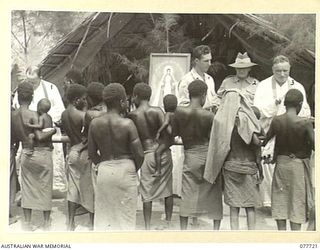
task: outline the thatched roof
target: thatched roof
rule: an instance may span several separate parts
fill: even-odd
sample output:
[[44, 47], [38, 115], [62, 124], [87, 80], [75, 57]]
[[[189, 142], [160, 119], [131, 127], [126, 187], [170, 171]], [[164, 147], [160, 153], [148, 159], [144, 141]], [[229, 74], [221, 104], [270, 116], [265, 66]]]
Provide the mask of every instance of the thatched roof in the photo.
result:
[[[118, 49], [124, 53], [136, 49], [132, 47], [128, 48], [122, 38], [123, 34], [131, 32], [134, 33], [145, 32], [152, 27], [152, 24], [159, 14], [141, 13], [103, 13], [95, 12], [71, 32], [67, 35], [49, 52], [47, 57], [42, 62], [41, 73], [44, 78], [56, 84], [61, 89], [61, 84], [66, 73], [72, 67], [83, 70], [91, 64], [95, 57], [109, 41], [113, 41], [112, 45], [112, 49]], [[215, 59], [226, 65], [232, 62], [239, 50], [248, 51], [250, 57], [260, 66], [255, 69], [258, 78], [262, 79], [272, 74], [271, 70], [272, 60], [276, 52], [276, 48], [280, 46], [284, 46], [290, 42], [288, 38], [275, 29], [272, 24], [252, 14], [179, 14], [182, 23], [190, 22], [191, 19], [196, 20], [202, 24], [201, 32], [205, 34], [197, 34], [198, 43], [208, 44], [213, 43], [218, 44], [213, 54]], [[292, 75], [306, 87], [307, 93], [314, 83], [315, 61], [315, 56], [314, 52], [304, 49], [295, 54], [292, 64]], [[228, 68], [224, 74], [213, 76], [218, 83], [225, 75], [230, 73], [232, 69]], [[195, 29], [187, 36], [193, 38], [199, 30]]]

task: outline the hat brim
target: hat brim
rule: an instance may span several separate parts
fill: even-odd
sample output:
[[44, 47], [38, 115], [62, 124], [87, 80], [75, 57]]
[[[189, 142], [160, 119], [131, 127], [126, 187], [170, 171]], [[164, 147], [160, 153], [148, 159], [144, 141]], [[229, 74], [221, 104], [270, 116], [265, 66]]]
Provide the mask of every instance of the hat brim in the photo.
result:
[[237, 68], [247, 68], [252, 67], [258, 64], [254, 63], [232, 63], [234, 64], [229, 64], [230, 67]]

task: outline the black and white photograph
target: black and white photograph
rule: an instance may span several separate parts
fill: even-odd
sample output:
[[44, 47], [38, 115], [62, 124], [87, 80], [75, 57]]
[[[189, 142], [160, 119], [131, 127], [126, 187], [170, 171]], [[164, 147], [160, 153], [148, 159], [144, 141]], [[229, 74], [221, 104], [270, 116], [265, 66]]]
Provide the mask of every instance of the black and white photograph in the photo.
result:
[[315, 125], [316, 13], [214, 13], [109, 12], [105, 10], [93, 12], [32, 9], [11, 10], [11, 76], [10, 147], [10, 187], [7, 201], [1, 206], [8, 206], [7, 231], [16, 233], [63, 232], [128, 232], [199, 231], [204, 232], [225, 231], [230, 232], [265, 231], [269, 232], [290, 231], [316, 231], [315, 178]]

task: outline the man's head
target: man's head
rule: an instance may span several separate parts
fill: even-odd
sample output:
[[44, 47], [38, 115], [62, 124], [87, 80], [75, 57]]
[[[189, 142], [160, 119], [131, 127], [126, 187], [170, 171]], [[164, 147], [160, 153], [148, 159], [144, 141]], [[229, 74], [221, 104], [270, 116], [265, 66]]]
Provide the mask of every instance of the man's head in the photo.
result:
[[40, 78], [40, 71], [39, 67], [35, 66], [31, 66], [26, 69], [26, 76], [28, 80], [28, 82], [32, 84], [34, 88], [34, 89], [38, 87], [39, 84], [41, 79]]
[[97, 82], [93, 82], [88, 85], [87, 90], [88, 95], [87, 98], [89, 106], [90, 107], [96, 106], [97, 105], [103, 101], [102, 95], [104, 87], [106, 87], [101, 83]]
[[298, 114], [300, 111], [302, 106], [303, 100], [303, 95], [299, 90], [295, 89], [290, 89], [287, 93], [285, 97], [284, 104], [287, 110], [290, 108], [295, 108]]
[[20, 105], [25, 104], [30, 105], [31, 101], [32, 103], [34, 89], [33, 86], [32, 82], [31, 84], [28, 80], [18, 85], [17, 91], [18, 95], [18, 101]]
[[71, 84], [68, 89], [67, 92], [67, 98], [70, 104], [74, 105], [77, 109], [81, 110], [85, 107], [86, 103], [87, 92], [87, 88], [82, 85], [78, 84]]
[[280, 55], [273, 59], [273, 64], [272, 69], [275, 80], [280, 84], [282, 84], [286, 82], [289, 76], [290, 72], [290, 64], [289, 60], [286, 56]]
[[134, 86], [133, 93], [133, 101], [137, 107], [140, 105], [141, 101], [149, 101], [152, 93], [151, 87], [148, 84], [144, 83], [138, 83]]
[[167, 95], [163, 98], [163, 100], [164, 108], [165, 112], [175, 112], [175, 111], [177, 107], [177, 97], [175, 95], [169, 94]]
[[44, 98], [40, 100], [37, 105], [37, 110], [40, 115], [41, 115], [48, 112], [49, 111], [51, 107], [51, 103], [50, 102], [47, 98]]
[[210, 47], [205, 45], [202, 45], [195, 47], [192, 54], [193, 60], [194, 65], [195, 69], [203, 73], [206, 73], [208, 70], [211, 64], [211, 59], [212, 59]]
[[205, 104], [207, 92], [208, 87], [207, 86], [203, 81], [199, 80], [195, 80], [191, 82], [188, 87], [189, 95], [190, 100], [197, 99], [200, 101], [200, 105], [202, 106]]
[[82, 79], [81, 72], [75, 69], [73, 69], [68, 71], [64, 78], [64, 85], [65, 91], [70, 85], [71, 84], [81, 84], [82, 86], [83, 82]]
[[119, 83], [109, 83], [103, 90], [103, 100], [107, 106], [108, 110], [115, 109], [119, 110], [121, 114], [122, 113], [125, 113], [127, 108], [127, 102], [125, 88]]

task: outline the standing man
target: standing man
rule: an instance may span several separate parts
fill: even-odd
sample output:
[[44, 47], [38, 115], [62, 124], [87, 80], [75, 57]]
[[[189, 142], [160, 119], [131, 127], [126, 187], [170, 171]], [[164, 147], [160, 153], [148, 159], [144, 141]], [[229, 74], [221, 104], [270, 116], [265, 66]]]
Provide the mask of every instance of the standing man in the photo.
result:
[[221, 99], [225, 91], [229, 89], [236, 89], [240, 90], [242, 94], [246, 97], [250, 105], [253, 105], [255, 92], [259, 81], [249, 75], [250, 72], [253, 66], [257, 65], [256, 63], [252, 63], [250, 58], [247, 53], [248, 52], [243, 53], [243, 54], [239, 52], [236, 59], [234, 63], [228, 65], [234, 68], [236, 72], [236, 76], [229, 76], [225, 79], [223, 81], [220, 87], [217, 92], [218, 97]]
[[136, 216], [138, 192], [137, 187], [137, 172], [140, 168], [143, 162], [143, 151], [136, 127], [131, 120], [123, 117], [127, 107], [127, 101], [124, 87], [118, 83], [111, 83], [103, 89], [103, 99], [107, 107], [107, 113], [92, 120], [89, 131], [88, 145], [89, 157], [98, 168], [97, 184], [95, 196], [95, 213], [94, 228], [99, 231], [114, 230], [134, 230], [136, 225]]
[[179, 92], [178, 101], [178, 106], [187, 106], [190, 102], [188, 87], [191, 82], [195, 80], [201, 80], [206, 84], [208, 89], [205, 103], [202, 108], [215, 110], [219, 104], [219, 100], [217, 97], [215, 90], [215, 85], [214, 81], [212, 77], [206, 73], [210, 67], [212, 58], [210, 47], [205, 45], [201, 45], [194, 48], [192, 55], [193, 68], [181, 79], [178, 85], [178, 94]]
[[67, 108], [63, 113], [61, 118], [63, 127], [70, 140], [70, 145], [71, 147], [68, 155], [67, 168], [68, 192], [67, 190], [68, 210], [68, 230], [73, 231], [75, 228], [74, 218], [76, 213], [76, 210], [80, 205], [90, 213], [90, 222], [93, 229], [93, 188], [90, 169], [91, 163], [88, 158], [88, 152], [84, 149], [86, 145], [83, 142], [83, 137], [82, 133], [84, 125], [85, 112], [81, 109], [86, 105], [87, 90], [84, 86], [77, 84], [71, 84], [68, 89], [67, 93], [68, 103], [69, 103]]
[[171, 220], [173, 208], [172, 183], [172, 158], [170, 149], [166, 150], [161, 156], [161, 176], [154, 176], [156, 167], [155, 158], [155, 151], [159, 146], [156, 140], [157, 133], [164, 121], [164, 114], [161, 108], [150, 106], [149, 101], [152, 93], [150, 86], [144, 83], [139, 83], [134, 86], [133, 93], [134, 102], [137, 108], [136, 110], [128, 114], [128, 117], [133, 120], [137, 128], [140, 139], [141, 140], [145, 155], [143, 164], [141, 168], [140, 191], [142, 196], [145, 225], [145, 229], [149, 231], [150, 227], [152, 208], [152, 201], [162, 198], [165, 198], [165, 210], [167, 223], [169, 224]]
[[33, 129], [27, 128], [24, 124], [38, 119], [38, 114], [28, 108], [33, 99], [34, 88], [32, 84], [26, 82], [19, 85], [17, 90], [18, 96], [19, 108], [11, 113], [12, 132], [13, 138], [11, 139], [17, 143], [21, 142], [22, 146], [21, 159], [21, 188], [22, 198], [21, 205], [23, 209], [25, 221], [24, 228], [27, 230], [32, 230], [31, 219], [32, 210], [38, 210], [43, 211], [44, 219], [44, 229], [48, 230], [50, 226], [50, 216], [52, 205], [52, 187], [53, 171], [51, 141], [51, 136], [56, 132], [55, 128], [47, 132], [35, 131], [35, 142], [33, 151], [31, 154], [28, 134], [33, 133]]
[[[212, 77], [206, 73], [210, 67], [212, 58], [211, 51], [210, 47], [206, 45], [201, 45], [194, 48], [192, 54], [192, 69], [185, 75], [181, 79], [178, 84], [178, 106], [187, 106], [190, 102], [188, 87], [191, 82], [195, 80], [200, 80], [204, 82], [207, 86], [207, 95], [205, 103], [202, 107], [206, 109], [215, 111], [219, 105], [219, 99], [216, 94], [215, 89], [215, 85], [214, 81]], [[179, 195], [181, 194], [181, 186], [182, 170], [183, 166], [179, 163], [184, 161], [183, 148], [178, 148], [178, 146], [174, 146], [172, 151], [174, 156], [180, 159], [173, 161], [178, 163], [174, 165], [173, 175], [174, 184], [173, 182], [175, 192]], [[197, 224], [196, 220], [193, 224]]]
[[[53, 84], [40, 78], [40, 69], [36, 66], [30, 66], [26, 71], [26, 75], [29, 82], [32, 83], [34, 90], [33, 98], [30, 104], [29, 109], [33, 111], [37, 111], [37, 105], [40, 100], [44, 98], [48, 98], [51, 104], [51, 108], [48, 113], [52, 118], [53, 122], [56, 123], [60, 121], [61, 115], [65, 108], [60, 94], [58, 88]], [[53, 189], [62, 192], [64, 192], [66, 188], [65, 179], [65, 172], [64, 170], [65, 166], [63, 152], [63, 148], [61, 143], [55, 143], [52, 155], [53, 159], [54, 178], [53, 185]], [[13, 106], [15, 109], [19, 108], [18, 97], [16, 92], [13, 101]], [[56, 135], [59, 136], [61, 135], [60, 128], [56, 127], [57, 132]], [[17, 161], [17, 165], [20, 163]]]
[[291, 230], [301, 230], [301, 224], [305, 223], [309, 217], [312, 208], [314, 208], [314, 198], [311, 181], [311, 170], [310, 161], [311, 151], [314, 150], [314, 132], [312, 122], [308, 119], [302, 118], [297, 115], [301, 108], [304, 97], [300, 91], [296, 89], [290, 89], [285, 96], [284, 104], [286, 108], [286, 113], [273, 118], [265, 143], [274, 136], [276, 137], [274, 157], [276, 164], [272, 182], [272, 216], [276, 221], [278, 230], [286, 230], [287, 226], [287, 220], [289, 220]]
[[[284, 114], [286, 111], [284, 104], [284, 98], [289, 89], [298, 89], [303, 95], [303, 101], [301, 109], [297, 116], [304, 117], [310, 117], [311, 113], [310, 108], [307, 102], [305, 90], [302, 84], [299, 83], [289, 76], [290, 72], [290, 64], [289, 60], [286, 56], [280, 55], [274, 58], [272, 67], [273, 75], [265, 80], [261, 81], [257, 87], [254, 99], [254, 105], [260, 110], [261, 114], [260, 122], [265, 133], [267, 133], [269, 129], [272, 120], [275, 116]], [[260, 186], [260, 190], [262, 193], [263, 205], [267, 207], [271, 207], [271, 182], [274, 168], [274, 164], [263, 164], [264, 180]], [[275, 141], [273, 139], [265, 146], [262, 152], [262, 157], [265, 156], [272, 155]]]
[[217, 179], [215, 184], [208, 183], [203, 177], [206, 159], [207, 157], [209, 140], [214, 114], [202, 108], [206, 100], [207, 85], [200, 80], [195, 80], [189, 84], [188, 91], [190, 98], [190, 104], [186, 107], [177, 108], [172, 123], [173, 134], [176, 136], [181, 136], [183, 142], [185, 158], [182, 176], [182, 188], [180, 210], [180, 225], [182, 230], [186, 230], [188, 223], [188, 217], [198, 218], [201, 215], [207, 215], [214, 220], [214, 229], [217, 230], [220, 228], [220, 224], [222, 217], [222, 194], [221, 179]]

